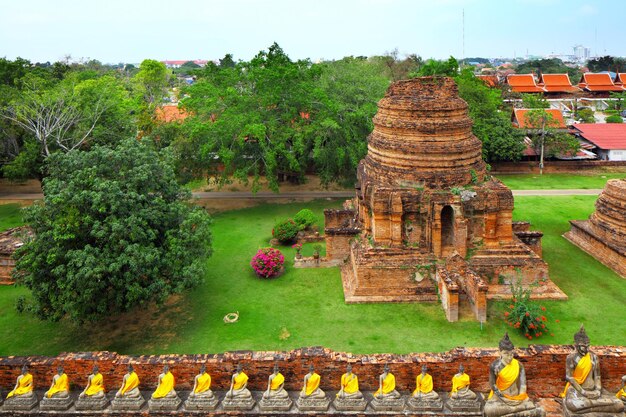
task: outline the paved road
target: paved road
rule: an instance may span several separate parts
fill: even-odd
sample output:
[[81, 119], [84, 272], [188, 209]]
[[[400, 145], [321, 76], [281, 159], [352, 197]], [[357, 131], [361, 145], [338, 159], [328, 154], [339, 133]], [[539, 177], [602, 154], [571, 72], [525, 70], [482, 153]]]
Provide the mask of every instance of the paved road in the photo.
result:
[[[258, 199], [262, 200], [281, 199], [316, 198], [349, 198], [354, 196], [354, 191], [304, 191], [300, 192], [286, 192], [282, 193], [264, 192], [260, 192], [253, 194], [250, 192], [199, 192], [193, 193], [193, 197], [199, 199], [217, 200], [218, 199]], [[513, 190], [513, 196], [561, 196], [584, 195], [597, 195], [603, 190], [599, 189], [559, 189], [555, 190]], [[38, 200], [43, 198], [43, 194], [39, 193], [0, 193], [0, 200]]]

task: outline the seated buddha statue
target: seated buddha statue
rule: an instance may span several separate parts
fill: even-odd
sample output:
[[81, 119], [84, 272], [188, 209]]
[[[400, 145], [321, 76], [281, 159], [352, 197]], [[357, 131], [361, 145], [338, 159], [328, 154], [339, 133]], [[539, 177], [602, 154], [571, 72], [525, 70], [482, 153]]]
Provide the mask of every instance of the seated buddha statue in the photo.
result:
[[194, 385], [192, 391], [189, 395], [190, 398], [214, 398], [214, 394], [210, 388], [211, 386], [211, 377], [206, 371], [206, 366], [203, 364], [201, 367], [200, 372], [194, 379]]
[[626, 375], [622, 377], [622, 385], [620, 389], [616, 394], [616, 397], [621, 400], [626, 404]]
[[123, 378], [122, 385], [115, 395], [116, 398], [137, 398], [141, 397], [141, 393], [139, 390], [139, 380], [138, 376], [134, 370], [133, 366], [130, 363], [128, 366], [128, 371]]
[[273, 372], [268, 378], [268, 385], [267, 389], [263, 394], [262, 398], [268, 400], [285, 399], [289, 398], [289, 394], [284, 388], [284, 384], [285, 380], [284, 376], [280, 373], [279, 369], [278, 364], [274, 364]]
[[65, 398], [69, 397], [69, 380], [67, 374], [65, 374], [62, 366], [57, 367], [57, 374], [53, 377], [51, 385], [49, 390], [45, 393], [45, 397], [50, 398]]
[[151, 397], [153, 399], [176, 398], [177, 396], [175, 389], [175, 379], [173, 375], [170, 371], [168, 365], [165, 365], [162, 372], [158, 377], [158, 384], [156, 389]]
[[416, 387], [412, 394], [412, 398], [417, 398], [421, 400], [428, 401], [435, 401], [440, 399], [439, 394], [433, 390], [433, 380], [431, 375], [427, 373], [428, 369], [426, 364], [424, 364], [421, 369], [421, 373], [416, 377]]
[[89, 375], [86, 388], [79, 394], [79, 398], [100, 398], [105, 396], [105, 391], [103, 381], [103, 377], [99, 370], [98, 365], [94, 365], [91, 374]]
[[24, 365], [21, 370], [21, 374], [17, 377], [16, 384], [13, 390], [9, 392], [6, 398], [23, 398], [30, 397], [34, 396], [34, 391], [33, 376], [28, 371], [28, 366]]
[[251, 393], [247, 388], [248, 376], [243, 372], [243, 368], [241, 364], [238, 364], [236, 370], [231, 379], [231, 383], [229, 391], [225, 394], [227, 399], [251, 399], [252, 397]]
[[526, 412], [521, 415], [528, 416], [533, 415], [539, 417], [546, 415], [542, 408], [536, 406], [529, 398], [526, 392], [526, 379], [525, 370], [522, 364], [513, 357], [514, 346], [506, 332], [505, 335], [499, 343], [499, 353], [500, 357], [491, 363], [489, 370], [489, 382], [491, 389], [490, 393], [484, 407], [484, 413], [486, 417], [518, 416], [521, 412]]
[[321, 379], [320, 375], [316, 373], [312, 363], [309, 367], [309, 373], [306, 374], [304, 378], [304, 384], [303, 388], [300, 393], [299, 398], [304, 399], [325, 399], [326, 397], [324, 391], [319, 388]]
[[373, 394], [375, 398], [380, 400], [389, 399], [397, 399], [401, 397], [401, 395], [396, 389], [396, 384], [395, 377], [390, 371], [389, 365], [385, 364], [383, 372], [379, 377], [379, 387], [377, 391]]
[[352, 367], [349, 363], [346, 368], [346, 372], [342, 375], [341, 380], [341, 387], [339, 391], [336, 395], [337, 398], [342, 399], [362, 399], [363, 396], [359, 389], [358, 377], [352, 371]]
[[459, 372], [453, 376], [452, 381], [452, 389], [450, 394], [450, 398], [454, 400], [476, 400], [477, 396], [470, 388], [470, 377], [464, 371], [464, 366], [461, 364], [459, 368]]
[[575, 414], [600, 413], [619, 413], [624, 411], [624, 403], [617, 398], [602, 394], [599, 359], [594, 353], [589, 350], [590, 340], [582, 325], [580, 329], [574, 336], [575, 351], [566, 357], [566, 379], [567, 383], [561, 395], [564, 399], [563, 406], [569, 413]]

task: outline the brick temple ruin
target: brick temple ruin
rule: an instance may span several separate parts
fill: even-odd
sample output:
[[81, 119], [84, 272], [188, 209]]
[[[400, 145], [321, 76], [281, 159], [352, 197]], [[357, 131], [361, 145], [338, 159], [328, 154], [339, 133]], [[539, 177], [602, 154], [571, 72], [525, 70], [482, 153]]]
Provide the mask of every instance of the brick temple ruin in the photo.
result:
[[549, 280], [548, 265], [541, 258], [541, 232], [530, 230], [527, 222], [511, 222], [514, 203], [511, 190], [498, 180], [487, 174], [480, 141], [472, 133], [467, 104], [458, 96], [457, 87], [453, 79], [442, 77], [425, 77], [393, 83], [378, 104], [378, 111], [373, 120], [375, 128], [368, 139], [368, 153], [358, 166], [356, 197], [345, 202], [341, 210], [325, 210], [327, 254], [328, 261], [344, 260], [341, 268], [345, 300], [349, 303], [441, 301], [449, 321], [458, 320], [459, 303], [467, 299], [477, 320], [485, 321], [487, 300], [510, 297], [510, 283], [520, 278], [524, 285], [538, 284], [533, 291], [534, 298], [567, 299], [566, 295]]
[[626, 179], [615, 179], [608, 181], [604, 189], [595, 204], [596, 211], [592, 213], [589, 220], [571, 220], [571, 230], [564, 235], [565, 238], [613, 270], [626, 279]]

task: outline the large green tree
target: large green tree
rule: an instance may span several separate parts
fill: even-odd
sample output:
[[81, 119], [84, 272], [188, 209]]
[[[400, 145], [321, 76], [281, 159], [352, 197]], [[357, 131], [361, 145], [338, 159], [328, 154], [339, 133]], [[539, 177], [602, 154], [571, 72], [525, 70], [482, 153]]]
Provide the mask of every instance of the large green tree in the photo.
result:
[[26, 210], [26, 219], [35, 236], [17, 251], [16, 280], [31, 289], [34, 300], [34, 310], [40, 318], [57, 320], [66, 317], [79, 321], [96, 321], [116, 313], [144, 305], [151, 301], [164, 302], [170, 294], [179, 292], [201, 281], [211, 249], [210, 219], [204, 210], [185, 201], [191, 196], [179, 187], [169, 160], [135, 139], [128, 139], [115, 148], [96, 146], [89, 151], [74, 151], [52, 154], [47, 161], [49, 175], [43, 181], [44, 199], [42, 204], [36, 204]]

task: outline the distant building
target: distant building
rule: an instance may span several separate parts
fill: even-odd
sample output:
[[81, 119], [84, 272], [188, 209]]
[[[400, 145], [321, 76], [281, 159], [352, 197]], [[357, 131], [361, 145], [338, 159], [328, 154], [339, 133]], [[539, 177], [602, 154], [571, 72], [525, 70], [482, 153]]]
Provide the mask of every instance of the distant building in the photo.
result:
[[167, 68], [179, 68], [183, 65], [188, 62], [192, 62], [197, 65], [201, 67], [202, 67], [206, 66], [209, 61], [207, 60], [166, 60], [164, 61], [160, 61], [164, 64], [165, 64]]
[[590, 48], [586, 47], [582, 45], [575, 45], [573, 48], [573, 52], [575, 57], [578, 62], [583, 63], [589, 60], [591, 54], [590, 53]]
[[584, 143], [588, 143], [594, 145], [594, 151], [600, 159], [612, 161], [626, 161], [626, 124], [613, 123], [599, 124], [581, 124], [572, 125], [574, 134]]

